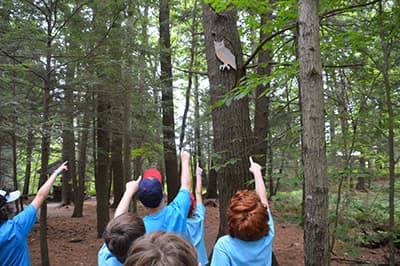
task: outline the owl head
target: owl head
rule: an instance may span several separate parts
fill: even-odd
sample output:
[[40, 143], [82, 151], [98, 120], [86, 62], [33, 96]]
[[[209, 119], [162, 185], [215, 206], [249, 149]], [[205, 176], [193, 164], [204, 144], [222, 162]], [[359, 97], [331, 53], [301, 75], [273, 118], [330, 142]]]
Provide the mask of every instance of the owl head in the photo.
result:
[[214, 41], [214, 46], [216, 50], [219, 49], [223, 48], [224, 47], [225, 47], [223, 39], [222, 41]]

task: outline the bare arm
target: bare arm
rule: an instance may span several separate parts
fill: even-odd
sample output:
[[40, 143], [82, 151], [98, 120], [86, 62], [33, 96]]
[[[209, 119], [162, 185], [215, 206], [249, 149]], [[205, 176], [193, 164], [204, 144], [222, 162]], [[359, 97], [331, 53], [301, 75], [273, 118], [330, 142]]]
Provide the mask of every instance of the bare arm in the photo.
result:
[[136, 181], [134, 180], [127, 182], [125, 191], [120, 201], [114, 214], [114, 218], [124, 213], [128, 212], [130, 202], [133, 197], [137, 192], [138, 191], [139, 183], [141, 179], [141, 175]]
[[56, 178], [58, 174], [64, 171], [67, 171], [68, 169], [66, 165], [67, 161], [64, 162], [64, 163], [55, 170], [47, 180], [39, 189], [35, 197], [31, 203], [34, 207], [35, 207], [37, 211], [48, 195]]
[[249, 167], [250, 172], [254, 175], [255, 183], [255, 188], [256, 192], [260, 198], [262, 203], [265, 206], [263, 207], [269, 208], [268, 201], [267, 199], [265, 186], [261, 171], [261, 166], [253, 161], [252, 157], [249, 157], [250, 163], [250, 169]]
[[196, 171], [196, 187], [195, 191], [196, 195], [196, 202], [198, 203], [202, 203], [202, 175], [203, 169], [201, 168], [200, 167], [198, 163], [197, 162]]
[[190, 153], [182, 149], [181, 152], [180, 156], [181, 158], [181, 189], [185, 189], [189, 191], [190, 191], [191, 184], [190, 171], [190, 165], [189, 167], [190, 159]]

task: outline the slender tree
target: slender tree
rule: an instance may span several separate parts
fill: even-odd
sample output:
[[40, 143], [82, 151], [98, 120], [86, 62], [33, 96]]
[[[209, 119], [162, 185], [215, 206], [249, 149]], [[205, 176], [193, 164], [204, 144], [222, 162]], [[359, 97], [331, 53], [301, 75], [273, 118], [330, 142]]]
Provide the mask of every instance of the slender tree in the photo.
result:
[[179, 187], [178, 168], [176, 151], [175, 130], [173, 99], [172, 72], [170, 34], [170, 0], [161, 0], [160, 3], [159, 15], [160, 49], [160, 53], [161, 73], [160, 77], [162, 89], [162, 111], [163, 139], [164, 157], [168, 194], [168, 201], [171, 202], [178, 192]]
[[299, 34], [298, 38], [299, 48], [300, 78], [300, 96], [302, 115], [302, 151], [304, 167], [304, 249], [304, 261], [305, 265], [330, 265], [329, 248], [328, 204], [328, 194], [327, 167], [325, 149], [324, 118], [324, 104], [322, 80], [322, 67], [320, 55], [320, 45], [318, 7], [318, 1], [310, 0], [300, 0], [298, 3], [298, 26]]
[[[395, 207], [394, 203], [395, 183], [395, 171], [394, 140], [394, 115], [392, 99], [392, 92], [389, 74], [390, 58], [390, 50], [388, 46], [388, 42], [389, 42], [385, 32], [386, 32], [384, 25], [381, 21], [379, 31], [380, 42], [383, 54], [383, 61], [379, 68], [384, 78], [385, 96], [387, 112], [388, 128], [388, 141], [387, 148], [388, 146], [389, 164], [389, 250], [390, 248], [389, 257], [389, 265], [394, 266], [396, 263], [395, 255], [394, 234], [394, 213]], [[382, 2], [380, 0], [378, 12], [380, 20], [383, 21], [384, 19], [384, 12]]]

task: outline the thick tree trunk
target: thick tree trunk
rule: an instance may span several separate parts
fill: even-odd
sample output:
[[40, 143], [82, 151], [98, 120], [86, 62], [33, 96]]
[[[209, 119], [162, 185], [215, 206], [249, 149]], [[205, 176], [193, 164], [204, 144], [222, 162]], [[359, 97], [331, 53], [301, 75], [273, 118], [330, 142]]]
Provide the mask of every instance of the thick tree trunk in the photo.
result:
[[300, 88], [303, 131], [302, 132], [302, 152], [304, 167], [304, 196], [305, 200], [304, 205], [304, 259], [305, 265], [316, 265], [321, 266], [330, 264], [329, 251], [328, 199], [327, 167], [325, 150], [324, 117], [324, 102], [322, 78], [322, 68], [320, 56], [320, 47], [318, 7], [318, 1], [308, 0], [300, 0], [298, 4], [299, 44], [300, 82]]
[[[251, 146], [250, 144], [252, 136], [250, 125], [248, 103], [248, 98], [245, 97], [230, 104], [217, 107], [212, 109], [212, 117], [214, 133], [214, 150], [217, 155], [217, 159], [214, 166], [217, 168], [217, 177], [219, 193], [220, 219], [219, 236], [226, 233], [226, 211], [230, 198], [236, 191], [244, 188], [246, 181], [250, 178], [248, 157], [251, 151]], [[228, 11], [223, 11], [217, 14], [210, 8], [207, 4], [203, 3], [203, 22], [205, 38], [208, 73], [210, 83], [211, 105], [214, 105], [219, 99], [219, 97], [230, 91], [236, 84], [242, 75], [241, 68], [243, 64], [241, 44], [236, 24], [237, 18], [237, 11], [234, 7]], [[221, 65], [216, 56], [214, 45], [214, 41], [223, 41], [226, 47], [232, 51], [236, 58], [237, 71], [232, 70], [220, 70], [219, 66]]]
[[162, 118], [163, 134], [164, 160], [166, 172], [166, 177], [168, 193], [168, 201], [171, 202], [178, 192], [180, 185], [180, 179], [178, 175], [178, 164], [177, 160], [175, 136], [174, 114], [173, 99], [172, 76], [171, 51], [170, 48], [170, 35], [169, 14], [170, 16], [169, 0], [161, 0], [160, 3], [159, 19], [160, 31], [160, 52], [161, 74], [160, 78], [162, 85], [162, 110], [163, 114]]

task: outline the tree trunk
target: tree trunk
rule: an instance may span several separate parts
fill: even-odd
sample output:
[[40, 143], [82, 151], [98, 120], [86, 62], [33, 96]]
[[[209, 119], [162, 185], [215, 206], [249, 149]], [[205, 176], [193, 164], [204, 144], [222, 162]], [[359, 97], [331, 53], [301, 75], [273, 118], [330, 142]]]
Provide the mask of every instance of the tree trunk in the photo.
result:
[[22, 195], [23, 195], [23, 199], [27, 199], [29, 195], [29, 190], [31, 173], [32, 159], [32, 153], [34, 145], [34, 137], [32, 129], [29, 129], [27, 137], [27, 141], [26, 154], [27, 158], [25, 163], [25, 167], [24, 184]]
[[302, 115], [302, 123], [303, 127], [302, 136], [302, 152], [304, 167], [304, 194], [305, 198], [304, 207], [304, 259], [305, 265], [330, 265], [329, 250], [328, 200], [327, 164], [325, 151], [324, 116], [324, 102], [322, 76], [322, 68], [320, 56], [320, 47], [318, 7], [318, 1], [304, 0], [298, 1], [299, 45], [300, 83], [300, 96]]
[[[52, 56], [51, 52], [53, 36], [52, 37], [53, 21], [53, 11], [54, 5], [50, 5], [50, 9], [46, 15], [47, 27], [46, 58], [46, 62], [45, 67], [46, 73], [44, 81], [44, 86], [42, 120], [41, 156], [41, 167], [39, 184], [39, 188], [44, 184], [48, 177], [47, 169], [50, 153], [50, 126], [49, 122], [50, 108], [50, 92], [52, 88]], [[41, 256], [42, 266], [49, 266], [50, 264], [48, 253], [47, 232], [47, 201], [45, 200], [42, 204], [40, 210], [40, 238]]]
[[95, 184], [97, 207], [97, 237], [101, 238], [109, 219], [109, 195], [108, 191], [109, 185], [109, 157], [108, 155], [110, 138], [108, 121], [109, 119], [110, 105], [108, 101], [109, 97], [105, 92], [99, 90], [98, 94], [97, 117], [97, 152]]
[[[270, 100], [270, 96], [264, 95], [265, 91], [270, 89], [270, 84], [269, 82], [264, 85], [262, 84], [256, 87], [255, 100], [254, 125], [254, 136], [255, 142], [253, 154], [253, 159], [263, 167], [263, 170], [266, 163], [266, 156], [268, 144], [267, 142], [268, 138], [267, 138], [269, 130], [269, 118]], [[271, 58], [271, 51], [269, 50], [262, 49], [259, 54], [258, 61], [257, 74], [261, 76], [269, 76], [271, 73], [271, 66], [270, 62]], [[262, 15], [261, 19], [260, 36], [260, 40], [264, 39], [268, 34], [262, 30], [268, 21], [272, 20], [271, 13]]]
[[[43, 110], [42, 136], [41, 141], [41, 169], [40, 173], [39, 188], [44, 184], [48, 177], [47, 173], [47, 169], [50, 151], [50, 137], [48, 132], [50, 131], [48, 123], [49, 109], [49, 97], [50, 99], [49, 90], [49, 85], [46, 81], [45, 88]], [[50, 265], [48, 254], [47, 233], [47, 201], [45, 200], [42, 204], [40, 208], [40, 246], [42, 266], [46, 266]], [[50, 67], [50, 57], [48, 61]]]
[[193, 80], [193, 66], [195, 65], [197, 45], [198, 41], [197, 40], [198, 24], [197, 20], [198, 16], [198, 4], [197, 0], [195, 0], [193, 4], [192, 16], [191, 29], [190, 28], [191, 37], [190, 58], [188, 72], [188, 83], [185, 96], [185, 107], [182, 119], [181, 133], [180, 136], [179, 148], [184, 148], [184, 141], [186, 125], [187, 116], [189, 108], [190, 102], [190, 97]]
[[[218, 197], [217, 184], [217, 173], [213, 167], [214, 165], [214, 159], [211, 155], [213, 152], [213, 148], [212, 150], [213, 143], [209, 142], [207, 144], [207, 154], [209, 154], [210, 155], [208, 159], [208, 170], [207, 177], [208, 175], [207, 184], [207, 189], [206, 198], [210, 198], [215, 199]], [[211, 123], [207, 120], [206, 124], [206, 128], [211, 129]]]
[[[394, 116], [393, 105], [392, 101], [390, 80], [389, 73], [389, 61], [390, 51], [387, 43], [385, 30], [383, 25], [381, 22], [380, 26], [379, 33], [383, 55], [383, 61], [380, 70], [383, 75], [384, 81], [386, 101], [387, 112], [388, 136], [388, 140], [387, 147], [388, 145], [389, 165], [389, 265], [393, 266], [396, 264], [394, 239], [395, 235], [394, 217], [395, 213], [394, 197], [395, 189], [395, 165], [394, 142]], [[379, 2], [379, 14], [380, 18], [383, 18], [383, 9], [382, 2]]]
[[357, 178], [356, 190], [361, 191], [367, 192], [368, 191], [366, 187], [364, 174], [367, 173], [366, 162], [366, 160], [363, 156], [362, 158], [362, 154], [361, 154], [359, 159], [360, 169], [362, 169], [361, 174]]
[[[12, 136], [12, 132], [3, 130], [0, 133], [0, 189], [6, 189], [11, 190], [15, 189], [14, 184], [13, 157]], [[6, 118], [2, 117], [3, 123]]]
[[74, 101], [74, 89], [72, 85], [69, 85], [74, 82], [75, 68], [75, 64], [70, 63], [67, 67], [67, 71], [66, 75], [67, 84], [65, 87], [65, 98], [63, 112], [65, 116], [63, 131], [63, 161], [68, 161], [68, 171], [63, 173], [62, 176], [63, 183], [62, 184], [62, 205], [66, 205], [70, 204], [71, 200], [72, 192], [72, 186], [74, 189], [74, 194], [77, 187], [76, 172], [75, 143], [74, 128], [74, 112], [73, 112], [75, 104]]
[[77, 186], [75, 189], [75, 197], [74, 208], [73, 212], [72, 217], [83, 217], [83, 206], [85, 194], [85, 178], [86, 168], [87, 146], [89, 131], [89, 119], [88, 110], [84, 110], [83, 119], [80, 135], [79, 148], [77, 175], [78, 175]]
[[124, 192], [125, 186], [125, 181], [123, 173], [123, 167], [122, 144], [123, 140], [121, 134], [114, 134], [112, 144], [111, 150], [112, 149], [111, 165], [113, 181], [113, 190], [114, 200], [112, 206], [114, 208], [116, 208], [121, 199]]
[[[230, 198], [236, 191], [244, 188], [246, 181], [250, 179], [248, 155], [249, 157], [251, 150], [250, 140], [252, 136], [250, 125], [248, 103], [248, 97], [234, 101], [229, 105], [223, 105], [212, 109], [212, 117], [214, 133], [214, 150], [217, 155], [214, 167], [217, 167], [217, 177], [219, 193], [220, 219], [219, 236], [226, 234], [226, 211]], [[242, 75], [241, 68], [243, 64], [242, 59], [242, 49], [236, 24], [237, 18], [237, 11], [234, 7], [228, 11], [223, 11], [216, 14], [207, 4], [203, 3], [203, 22], [205, 38], [208, 73], [210, 83], [211, 105], [214, 105], [219, 99], [219, 97], [232, 90]], [[214, 41], [223, 41], [226, 47], [232, 51], [236, 58], [237, 71], [231, 70], [219, 70], [220, 63], [216, 57], [214, 45]]]
[[160, 33], [160, 53], [161, 73], [160, 78], [162, 85], [162, 110], [163, 114], [162, 118], [163, 132], [163, 138], [164, 158], [166, 173], [166, 177], [168, 193], [168, 201], [171, 202], [175, 197], [178, 192], [180, 185], [180, 179], [178, 175], [178, 167], [176, 150], [175, 135], [174, 115], [173, 98], [172, 77], [171, 50], [170, 49], [170, 35], [169, 14], [170, 16], [169, 0], [161, 0], [160, 3], [159, 17]]
[[[269, 182], [269, 190], [268, 197], [270, 198], [274, 195], [273, 168], [272, 164], [273, 160], [272, 146], [270, 143], [270, 127], [269, 123], [270, 119], [271, 97], [268, 95], [263, 95], [265, 91], [270, 89], [270, 84], [269, 82], [264, 85], [257, 86], [255, 96], [254, 132], [254, 138], [255, 142], [253, 154], [253, 159], [263, 167], [263, 175], [267, 174]], [[260, 49], [258, 60], [257, 74], [261, 76], [269, 76], [271, 73], [271, 50]], [[260, 30], [260, 40], [263, 40], [270, 33], [264, 32], [263, 28], [267, 23], [268, 21], [272, 21], [272, 13], [270, 12], [261, 15]]]
[[215, 199], [218, 197], [217, 188], [217, 173], [213, 167], [212, 160], [210, 160], [209, 167], [208, 178], [207, 187], [207, 191], [206, 198], [211, 199]]

